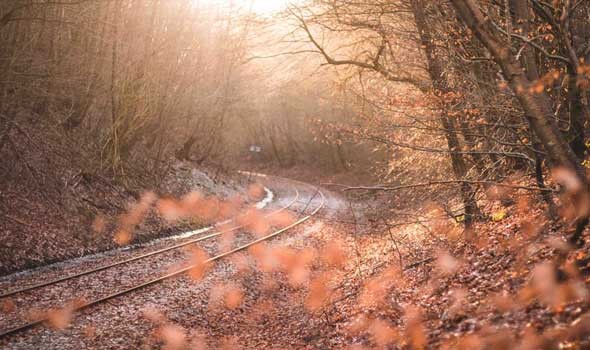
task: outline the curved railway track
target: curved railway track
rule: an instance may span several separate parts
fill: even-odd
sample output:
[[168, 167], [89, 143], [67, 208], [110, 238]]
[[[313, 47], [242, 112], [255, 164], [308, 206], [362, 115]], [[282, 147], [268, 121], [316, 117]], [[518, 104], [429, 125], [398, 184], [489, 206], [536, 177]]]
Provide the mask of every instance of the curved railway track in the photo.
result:
[[[28, 286], [10, 291], [0, 294], [0, 298], [4, 298], [52, 285], [101, 271], [105, 270], [136, 261], [152, 256], [161, 254], [172, 250], [177, 249], [219, 236], [225, 233], [236, 231], [246, 226], [245, 223], [225, 230], [221, 230], [210, 234], [193, 239], [174, 245], [167, 247], [143, 254], [99, 267], [89, 269], [62, 277], [38, 283]], [[285, 206], [267, 214], [264, 216], [270, 216], [287, 209], [293, 205], [299, 199], [299, 191], [295, 188], [295, 196], [293, 200]], [[218, 223], [210, 227], [211, 228], [220, 224]], [[226, 221], [235, 221], [235, 219], [231, 219]]]
[[[108, 269], [162, 253], [219, 236], [226, 232], [238, 230], [246, 225], [240, 225], [227, 230], [217, 232], [175, 245], [144, 254], [115, 263], [103, 266], [42, 283], [35, 284], [31, 286], [2, 294], [2, 297], [13, 295], [59, 283], [71, 279]], [[324, 208], [326, 200], [325, 196], [319, 188], [314, 187], [314, 193], [300, 213], [304, 216], [292, 223], [263, 237], [257, 239], [228, 251], [214, 256], [206, 260], [204, 263], [209, 264], [241, 251], [245, 250], [254, 245], [271, 239], [307, 221]], [[79, 303], [72, 309], [73, 312], [82, 310], [105, 302], [110, 300], [182, 275], [196, 266], [191, 265], [172, 272], [96, 299]], [[16, 334], [40, 325], [48, 321], [48, 317], [44, 317], [4, 330], [0, 331], [0, 339]], [[291, 201], [288, 205], [280, 208], [268, 214], [269, 215], [282, 211], [292, 206], [299, 198], [299, 191], [296, 189], [295, 199]], [[305, 215], [305, 212], [309, 206], [318, 195], [320, 196], [320, 204], [309, 214]], [[312, 186], [302, 182], [293, 180], [288, 180], [303, 184], [307, 186]]]

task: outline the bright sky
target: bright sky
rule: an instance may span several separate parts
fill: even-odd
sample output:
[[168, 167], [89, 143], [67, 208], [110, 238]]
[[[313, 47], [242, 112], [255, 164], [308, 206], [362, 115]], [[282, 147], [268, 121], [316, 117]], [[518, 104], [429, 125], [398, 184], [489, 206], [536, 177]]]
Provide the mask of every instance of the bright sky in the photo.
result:
[[288, 3], [288, 0], [253, 0], [253, 11], [259, 13], [264, 14], [268, 14], [279, 11], [284, 9]]
[[263, 15], [268, 15], [281, 10], [284, 9], [289, 2], [289, 0], [192, 0], [196, 3], [200, 3], [219, 4], [223, 4], [227, 5], [232, 4], [237, 5], [243, 9], [247, 9], [251, 7], [253, 12]]

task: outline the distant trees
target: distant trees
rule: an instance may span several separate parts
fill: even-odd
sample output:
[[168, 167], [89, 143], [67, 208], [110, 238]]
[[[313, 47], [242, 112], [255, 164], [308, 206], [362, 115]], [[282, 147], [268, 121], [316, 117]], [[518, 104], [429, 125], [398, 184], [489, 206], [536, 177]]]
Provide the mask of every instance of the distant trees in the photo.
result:
[[[263, 71], [268, 62], [248, 60], [255, 44], [267, 51], [266, 43], [254, 43], [269, 21], [259, 17], [233, 2], [202, 2], [191, 0], [129, 0], [113, 1], [91, 0], [43, 1], [12, 0], [0, 2], [0, 141], [0, 152], [15, 153], [5, 146], [18, 124], [39, 125], [38, 130], [63, 135], [63, 140], [82, 145], [91, 166], [87, 171], [124, 177], [128, 166], [138, 164], [152, 175], [166, 172], [165, 162], [172, 157], [219, 164], [247, 158], [247, 144], [264, 143], [264, 156], [275, 160], [282, 167], [304, 162], [331, 164], [331, 151], [345, 152], [341, 146], [316, 143], [309, 124], [330, 107], [319, 108], [320, 94], [309, 94], [298, 100], [296, 86], [289, 82], [301, 79], [295, 75], [285, 78]], [[273, 91], [266, 86], [286, 86], [282, 91]], [[266, 36], [273, 41], [278, 34], [266, 32]], [[326, 147], [326, 152], [307, 151]], [[320, 84], [317, 79], [307, 85]]]
[[[97, 157], [103, 169], [110, 168], [114, 174], [122, 174], [125, 163], [140, 155], [152, 162], [154, 167], [175, 149], [184, 149], [185, 155], [192, 150], [184, 140], [199, 139], [201, 148], [214, 148], [220, 140], [219, 129], [223, 127], [224, 112], [231, 104], [228, 97], [235, 93], [227, 87], [235, 84], [240, 74], [235, 68], [244, 56], [242, 40], [247, 24], [236, 20], [241, 14], [229, 8], [201, 5], [191, 0], [169, 1], [156, 0], [32, 2], [15, 0], [0, 3], [0, 41], [3, 49], [0, 63], [3, 74], [0, 102], [1, 113], [11, 119], [16, 109], [30, 110], [48, 124], [61, 127], [71, 139], [91, 140], [97, 144]], [[209, 149], [199, 149], [201, 159], [214, 152]]]

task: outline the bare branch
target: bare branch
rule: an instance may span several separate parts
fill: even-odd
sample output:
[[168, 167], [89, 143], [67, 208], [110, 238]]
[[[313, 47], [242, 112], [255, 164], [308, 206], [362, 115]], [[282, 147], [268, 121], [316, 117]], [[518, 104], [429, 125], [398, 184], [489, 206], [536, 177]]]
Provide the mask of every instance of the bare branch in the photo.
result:
[[555, 190], [547, 188], [542, 188], [534, 186], [526, 186], [507, 184], [491, 181], [482, 181], [460, 180], [444, 180], [440, 181], [432, 181], [407, 185], [393, 186], [351, 186], [335, 183], [323, 183], [320, 185], [342, 187], [342, 191], [364, 190], [391, 191], [395, 191], [425, 187], [429, 187], [443, 185], [461, 184], [464, 183], [484, 185], [494, 185], [499, 187], [531, 191], [546, 192], [556, 192]]

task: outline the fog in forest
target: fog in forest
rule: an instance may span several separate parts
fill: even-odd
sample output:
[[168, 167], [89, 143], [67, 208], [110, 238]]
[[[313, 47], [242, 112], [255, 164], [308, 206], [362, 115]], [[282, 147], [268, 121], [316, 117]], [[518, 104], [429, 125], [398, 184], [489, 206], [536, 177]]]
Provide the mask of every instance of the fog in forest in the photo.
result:
[[586, 349], [590, 343], [588, 227], [590, 216], [590, 126], [590, 0], [1, 0], [0, 13], [0, 347], [10, 349], [238, 349]]

